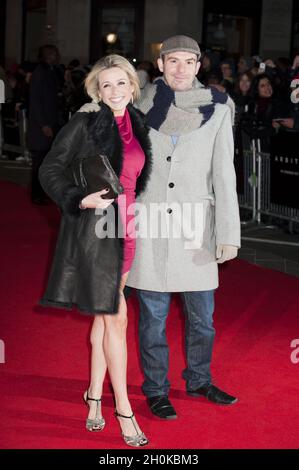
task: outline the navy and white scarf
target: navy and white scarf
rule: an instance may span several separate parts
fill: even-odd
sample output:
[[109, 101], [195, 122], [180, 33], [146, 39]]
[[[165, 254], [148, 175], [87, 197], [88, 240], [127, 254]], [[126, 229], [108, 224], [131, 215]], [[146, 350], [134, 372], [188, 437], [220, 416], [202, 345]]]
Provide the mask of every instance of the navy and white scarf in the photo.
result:
[[213, 115], [215, 111], [216, 104], [227, 104], [231, 109], [232, 125], [234, 121], [234, 104], [231, 98], [225, 93], [220, 92], [214, 87], [205, 87], [195, 78], [192, 89], [185, 91], [178, 91], [174, 92], [165, 82], [162, 77], [156, 80], [154, 85], [148, 84], [143, 91], [142, 96], [137, 106], [146, 116], [146, 122], [149, 126], [158, 131], [168, 135], [179, 135], [188, 133], [201, 127], [207, 123]]

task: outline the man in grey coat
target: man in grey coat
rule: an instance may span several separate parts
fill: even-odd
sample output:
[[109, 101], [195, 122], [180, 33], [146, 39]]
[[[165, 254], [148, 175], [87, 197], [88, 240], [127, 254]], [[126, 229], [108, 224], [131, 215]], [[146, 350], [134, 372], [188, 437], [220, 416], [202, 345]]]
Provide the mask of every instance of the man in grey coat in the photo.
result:
[[[233, 160], [234, 147], [232, 129], [233, 104], [227, 95], [214, 89], [206, 89], [196, 78], [199, 67], [200, 50], [196, 41], [186, 36], [175, 36], [163, 41], [158, 66], [163, 75], [152, 87], [147, 87], [138, 106], [146, 115], [146, 121], [151, 128], [150, 137], [152, 145], [153, 165], [150, 181], [147, 188], [137, 201], [147, 210], [137, 217], [141, 236], [136, 241], [136, 254], [127, 284], [136, 289], [140, 305], [139, 338], [142, 363], [145, 379], [142, 387], [152, 413], [162, 419], [175, 419], [177, 415], [168, 397], [170, 386], [168, 378], [169, 354], [166, 336], [166, 323], [172, 292], [180, 292], [183, 303], [186, 320], [186, 352], [187, 366], [183, 373], [187, 388], [187, 393], [193, 396], [204, 396], [212, 402], [227, 405], [237, 402], [236, 398], [224, 392], [212, 384], [210, 368], [215, 331], [213, 326], [214, 292], [218, 285], [218, 264], [236, 257], [240, 241], [240, 225]], [[183, 204], [188, 204], [194, 219], [196, 212], [203, 223], [201, 238], [183, 229], [180, 236], [170, 236], [169, 226], [181, 225]], [[158, 222], [151, 208], [158, 205], [160, 221], [166, 232], [153, 236], [145, 231]]]

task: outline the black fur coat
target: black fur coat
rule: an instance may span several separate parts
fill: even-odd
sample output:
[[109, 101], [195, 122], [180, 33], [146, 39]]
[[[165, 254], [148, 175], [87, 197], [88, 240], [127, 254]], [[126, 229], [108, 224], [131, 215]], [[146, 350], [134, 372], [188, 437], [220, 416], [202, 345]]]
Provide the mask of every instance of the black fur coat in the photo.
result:
[[[86, 196], [85, 192], [74, 184], [70, 167], [73, 159], [85, 156], [93, 156], [100, 153], [107, 155], [117, 175], [120, 176], [123, 162], [123, 150], [121, 138], [113, 114], [108, 106], [102, 104], [100, 111], [88, 113], [78, 112], [58, 134], [39, 171], [40, 181], [45, 191], [58, 205], [62, 211], [62, 218], [54, 257], [46, 291], [41, 301], [41, 305], [69, 308], [75, 306], [82, 312], [91, 314], [102, 313], [116, 313], [118, 309], [123, 250], [123, 239], [116, 237], [101, 238], [96, 236], [95, 229], [102, 215], [97, 215], [93, 209], [79, 210], [79, 201]], [[148, 130], [145, 126], [142, 113], [129, 105], [128, 108], [134, 134], [138, 140], [145, 154], [145, 164], [136, 184], [136, 196], [144, 189], [149, 178], [151, 166], [151, 154]]]

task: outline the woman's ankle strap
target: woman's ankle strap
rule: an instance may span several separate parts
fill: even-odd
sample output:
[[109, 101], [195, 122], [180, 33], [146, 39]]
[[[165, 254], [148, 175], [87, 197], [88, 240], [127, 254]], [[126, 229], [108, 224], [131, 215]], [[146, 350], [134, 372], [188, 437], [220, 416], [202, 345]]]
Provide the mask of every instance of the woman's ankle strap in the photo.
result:
[[117, 412], [119, 411], [115, 410], [115, 416], [125, 418], [132, 419], [134, 417], [134, 413], [133, 412], [131, 416], [126, 416], [119, 413]]

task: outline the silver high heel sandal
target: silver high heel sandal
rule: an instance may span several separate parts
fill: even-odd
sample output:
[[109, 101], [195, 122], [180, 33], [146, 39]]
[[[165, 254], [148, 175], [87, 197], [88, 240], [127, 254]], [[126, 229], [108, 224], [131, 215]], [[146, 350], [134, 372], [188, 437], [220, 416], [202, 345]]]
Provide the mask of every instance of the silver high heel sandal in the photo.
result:
[[105, 420], [102, 416], [101, 418], [98, 417], [99, 405], [101, 401], [101, 397], [100, 399], [94, 399], [89, 397], [88, 395], [88, 391], [86, 390], [83, 396], [84, 403], [88, 406], [90, 406], [88, 402], [89, 401], [94, 401], [97, 403], [96, 412], [96, 417], [93, 419], [87, 418], [86, 421], [86, 429], [90, 431], [101, 431], [104, 429], [105, 425]]
[[131, 419], [132, 422], [136, 432], [136, 436], [125, 436], [123, 432], [122, 433], [123, 438], [126, 444], [130, 446], [136, 447], [148, 445], [149, 441], [143, 432], [139, 434], [135, 423], [133, 419], [134, 418], [134, 414], [133, 412], [131, 416], [126, 416], [119, 413], [115, 409], [114, 416], [122, 418]]

